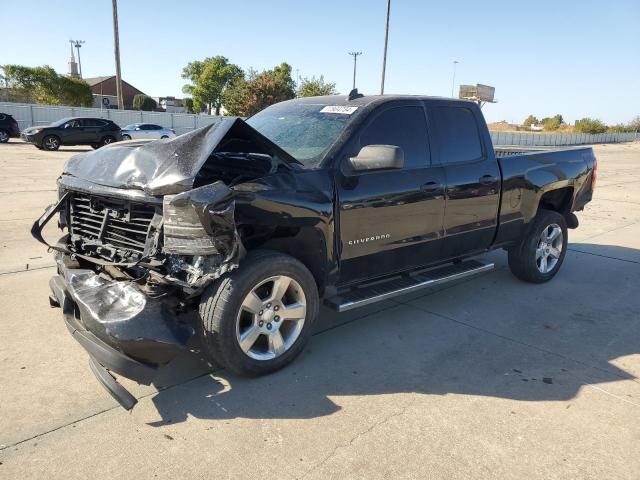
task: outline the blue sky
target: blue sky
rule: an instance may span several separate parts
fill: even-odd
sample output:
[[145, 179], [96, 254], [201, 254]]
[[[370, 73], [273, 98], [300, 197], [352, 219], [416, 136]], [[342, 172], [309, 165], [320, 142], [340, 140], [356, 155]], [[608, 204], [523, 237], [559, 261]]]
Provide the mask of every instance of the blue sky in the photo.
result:
[[[640, 80], [640, 0], [581, 1], [565, 0], [528, 2], [516, 1], [441, 1], [393, 0], [385, 92], [450, 96], [453, 60], [459, 60], [456, 83], [482, 83], [495, 86], [498, 103], [483, 108], [488, 121], [522, 121], [530, 112], [540, 117], [561, 113], [569, 121], [589, 115], [610, 123], [625, 122], [640, 114], [638, 87]], [[365, 93], [379, 93], [386, 0], [353, 1], [253, 0], [216, 1], [177, 0], [119, 0], [122, 78], [152, 96], [169, 95], [182, 96], [180, 71], [188, 61], [220, 54], [244, 68], [265, 69], [287, 60], [302, 76], [323, 75], [344, 94], [351, 88], [352, 58], [346, 52], [354, 50], [365, 52], [358, 59], [358, 88]], [[0, 64], [50, 65], [60, 72], [66, 72], [69, 53], [68, 38], [84, 39], [82, 65], [84, 77], [114, 74], [111, 0], [56, 0], [54, 8], [45, 0], [33, 0], [3, 16], [2, 28], [5, 39], [14, 39], [13, 47], [1, 50]]]

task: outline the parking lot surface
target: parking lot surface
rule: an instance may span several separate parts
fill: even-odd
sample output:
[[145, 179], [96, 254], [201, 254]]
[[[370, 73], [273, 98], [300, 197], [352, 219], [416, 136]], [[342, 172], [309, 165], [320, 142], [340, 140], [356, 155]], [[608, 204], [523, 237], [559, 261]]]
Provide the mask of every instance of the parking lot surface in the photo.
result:
[[[497, 264], [493, 272], [456, 284], [389, 301], [341, 315], [322, 309], [317, 333], [299, 359], [281, 372], [257, 379], [238, 378], [203, 361], [197, 347], [167, 367], [154, 387], [139, 386], [123, 380], [140, 401], [130, 414], [116, 404], [90, 373], [86, 352], [68, 335], [59, 310], [48, 305], [48, 280], [55, 272], [50, 254], [28, 234], [31, 223], [56, 196], [55, 180], [66, 159], [83, 148], [71, 147], [48, 153], [14, 140], [0, 146], [0, 205], [0, 340], [0, 478], [275, 478], [279, 479], [376, 478], [545, 478], [637, 478], [640, 470], [640, 164], [640, 143], [594, 146], [599, 165], [595, 199], [578, 216], [582, 225], [569, 233], [569, 251], [558, 276], [541, 286], [519, 282], [510, 273], [502, 250], [485, 255]], [[55, 239], [53, 226], [46, 232]]]

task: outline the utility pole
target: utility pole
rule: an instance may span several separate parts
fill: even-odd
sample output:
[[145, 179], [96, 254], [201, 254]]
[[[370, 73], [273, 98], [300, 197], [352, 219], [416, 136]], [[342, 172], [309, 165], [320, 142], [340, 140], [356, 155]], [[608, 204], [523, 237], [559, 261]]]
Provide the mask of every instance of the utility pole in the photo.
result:
[[382, 69], [381, 88], [380, 94], [383, 95], [384, 93], [385, 76], [386, 64], [387, 52], [388, 40], [389, 26], [390, 10], [390, 6], [391, 0], [387, 0], [387, 8], [386, 21], [385, 36], [384, 49]]
[[357, 61], [357, 57], [363, 53], [354, 51], [353, 52], [349, 52], [348, 51], [349, 55], [353, 56], [354, 61], [353, 72], [353, 84], [352, 88], [355, 89], [356, 87], [356, 77]]
[[456, 71], [457, 64], [460, 63], [456, 60], [454, 60], [453, 63], [453, 74], [451, 92], [451, 97], [454, 98], [455, 81]]
[[122, 110], [124, 107], [122, 92], [120, 60], [119, 36], [118, 29], [118, 21], [117, 4], [117, 0], [112, 0], [113, 23], [114, 39], [114, 49], [116, 69], [116, 89], [117, 97], [118, 109]]
[[79, 77], [82, 78], [81, 60], [80, 53], [80, 49], [85, 42], [86, 41], [80, 40], [71, 40], [72, 44], [76, 47], [78, 60]]

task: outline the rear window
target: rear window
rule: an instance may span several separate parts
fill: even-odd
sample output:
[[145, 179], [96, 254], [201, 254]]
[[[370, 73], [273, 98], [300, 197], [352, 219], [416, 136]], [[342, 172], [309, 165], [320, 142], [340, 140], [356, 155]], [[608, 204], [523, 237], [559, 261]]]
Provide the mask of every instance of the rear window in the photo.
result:
[[437, 135], [440, 151], [440, 160], [442, 164], [446, 164], [466, 162], [480, 160], [482, 157], [482, 149], [479, 132], [473, 113], [470, 109], [463, 107], [453, 107], [443, 106], [432, 109], [433, 118], [436, 126]]

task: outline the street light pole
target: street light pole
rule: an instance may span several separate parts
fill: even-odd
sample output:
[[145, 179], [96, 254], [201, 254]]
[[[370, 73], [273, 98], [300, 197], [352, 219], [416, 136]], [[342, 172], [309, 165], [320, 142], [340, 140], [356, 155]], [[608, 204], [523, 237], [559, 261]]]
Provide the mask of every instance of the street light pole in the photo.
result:
[[381, 95], [385, 94], [384, 93], [385, 76], [387, 52], [388, 42], [389, 24], [390, 10], [390, 6], [391, 0], [387, 0], [387, 8], [386, 21], [385, 36], [384, 49], [382, 69], [381, 88]]
[[453, 63], [453, 73], [452, 82], [451, 93], [451, 97], [454, 98], [455, 81], [456, 71], [457, 64], [460, 63], [456, 60], [454, 60]]
[[353, 56], [354, 60], [353, 75], [353, 84], [352, 89], [356, 89], [356, 75], [357, 61], [357, 57], [362, 54], [362, 52], [358, 52], [352, 51], [354, 52], [347, 52], [350, 53], [348, 54]]
[[118, 29], [118, 21], [117, 4], [117, 0], [112, 0], [113, 23], [114, 39], [114, 49], [116, 69], [116, 89], [117, 97], [118, 109], [122, 110], [124, 107], [122, 92], [120, 60], [119, 36]]

